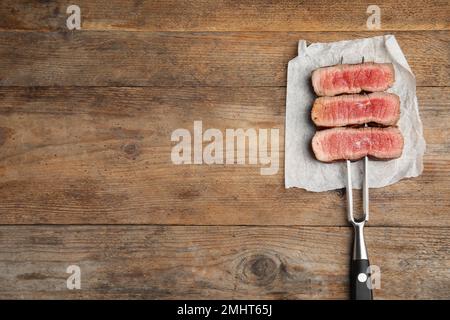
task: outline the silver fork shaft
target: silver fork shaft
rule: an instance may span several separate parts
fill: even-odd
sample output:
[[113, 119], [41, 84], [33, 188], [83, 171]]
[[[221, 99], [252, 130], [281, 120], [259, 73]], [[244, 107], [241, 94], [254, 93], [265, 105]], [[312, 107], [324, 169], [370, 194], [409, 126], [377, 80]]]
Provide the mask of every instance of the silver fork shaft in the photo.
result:
[[[368, 221], [369, 219], [369, 185], [368, 181], [369, 161], [367, 156], [365, 156], [364, 159], [364, 166], [363, 187], [363, 210], [364, 218], [363, 216], [364, 221]], [[364, 126], [367, 127], [367, 124]]]
[[361, 221], [363, 222], [356, 222], [352, 223], [354, 227], [354, 240], [353, 253], [353, 257], [352, 255], [353, 260], [367, 260], [368, 258], [367, 250], [364, 239], [364, 234], [363, 232], [365, 221]]

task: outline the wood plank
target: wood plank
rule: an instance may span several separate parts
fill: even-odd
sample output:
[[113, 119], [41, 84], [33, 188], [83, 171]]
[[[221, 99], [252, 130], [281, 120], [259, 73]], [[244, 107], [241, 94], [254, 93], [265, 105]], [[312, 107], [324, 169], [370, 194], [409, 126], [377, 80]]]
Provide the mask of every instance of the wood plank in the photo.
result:
[[[323, 33], [311, 32], [297, 33], [293, 32], [277, 33], [261, 32], [255, 33], [159, 33], [111, 31], [99, 32], [88, 31], [71, 33], [25, 32], [0, 32], [0, 86], [222, 86], [286, 86], [286, 70], [288, 61], [296, 56], [298, 40], [305, 39], [311, 42], [327, 42], [373, 36], [370, 32]], [[417, 78], [417, 85], [422, 86], [450, 86], [450, 76], [449, 49], [450, 31], [431, 31], [429, 32], [394, 32]]]
[[[345, 225], [345, 199], [343, 190], [321, 193], [313, 193], [298, 189], [285, 189], [283, 171], [284, 149], [285, 88], [93, 88], [0, 88], [0, 124], [1, 129], [0, 182], [0, 221], [5, 224], [32, 224], [36, 223], [67, 224], [124, 224], [253, 225]], [[450, 87], [418, 88], [418, 96], [427, 144], [424, 174], [418, 178], [404, 180], [394, 185], [379, 189], [371, 189], [371, 226], [450, 226], [450, 135]], [[172, 132], [179, 128], [188, 128], [192, 133], [194, 120], [203, 120], [203, 129], [216, 128], [225, 132], [225, 128], [280, 128], [280, 169], [276, 175], [260, 176], [260, 165], [174, 165], [171, 161], [171, 149], [175, 144], [170, 139]]]
[[[369, 16], [367, 9], [372, 2], [361, 0], [336, 2], [331, 0], [305, 1], [292, 0], [288, 1], [249, 0], [239, 1], [182, 0], [136, 1], [104, 0], [77, 0], [76, 4], [81, 8], [82, 30], [123, 30], [146, 31], [356, 31], [367, 30], [366, 22]], [[437, 1], [426, 0], [422, 1], [407, 0], [403, 1], [387, 0], [375, 2], [381, 8], [381, 30], [450, 30], [449, 17], [450, 11], [448, 1], [443, 0]], [[43, 30], [47, 31], [66, 30], [67, 8], [70, 4], [63, 0], [31, 2], [24, 0], [2, 0], [0, 7], [0, 30]]]
[[[19, 226], [9, 227], [1, 226], [0, 231], [0, 298], [38, 299], [113, 298], [181, 299], [204, 299], [213, 297], [219, 299], [348, 299], [348, 266], [350, 257], [351, 237], [351, 228], [315, 227], [252, 227], [110, 226]], [[372, 265], [380, 266], [381, 273], [381, 288], [374, 291], [375, 299], [450, 299], [450, 228], [366, 228], [366, 237]], [[66, 268], [70, 265], [78, 265], [81, 269], [81, 290], [68, 290], [66, 286]]]

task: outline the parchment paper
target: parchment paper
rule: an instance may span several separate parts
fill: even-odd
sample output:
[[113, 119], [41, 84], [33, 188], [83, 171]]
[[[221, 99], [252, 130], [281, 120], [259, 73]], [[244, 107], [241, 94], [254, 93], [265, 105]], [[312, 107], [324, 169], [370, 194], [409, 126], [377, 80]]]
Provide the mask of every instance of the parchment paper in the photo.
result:
[[[401, 158], [388, 161], [369, 161], [369, 188], [376, 188], [386, 186], [408, 177], [415, 177], [421, 174], [423, 170], [423, 155], [425, 151], [425, 141], [423, 137], [422, 123], [419, 116], [415, 78], [394, 36], [389, 35], [370, 38], [330, 43], [314, 43], [308, 46], [304, 39], [299, 42], [298, 56], [289, 62], [288, 69], [286, 113], [285, 144], [285, 188], [298, 187], [311, 191], [319, 192], [345, 187], [345, 162], [338, 162], [329, 164], [320, 162], [314, 158], [311, 148], [311, 140], [316, 130], [311, 120], [310, 113], [315, 96], [311, 83], [311, 72], [320, 67], [338, 64], [343, 56], [343, 63], [360, 63], [364, 55], [366, 63], [370, 61], [381, 63], [392, 62], [395, 69], [395, 83], [388, 91], [397, 94], [401, 101], [401, 115], [398, 125], [404, 137], [405, 143]], [[352, 163], [353, 188], [361, 188], [362, 174], [362, 161]]]

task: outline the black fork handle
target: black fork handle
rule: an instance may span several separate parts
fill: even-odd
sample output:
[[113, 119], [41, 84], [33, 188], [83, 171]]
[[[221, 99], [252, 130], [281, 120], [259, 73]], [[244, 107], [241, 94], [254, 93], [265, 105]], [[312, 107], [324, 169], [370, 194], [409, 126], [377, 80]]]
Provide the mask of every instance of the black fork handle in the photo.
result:
[[351, 294], [351, 300], [372, 300], [373, 298], [371, 286], [370, 269], [369, 270], [370, 265], [369, 260], [365, 259], [360, 259], [356, 260], [352, 260], [351, 265], [351, 274], [350, 278]]

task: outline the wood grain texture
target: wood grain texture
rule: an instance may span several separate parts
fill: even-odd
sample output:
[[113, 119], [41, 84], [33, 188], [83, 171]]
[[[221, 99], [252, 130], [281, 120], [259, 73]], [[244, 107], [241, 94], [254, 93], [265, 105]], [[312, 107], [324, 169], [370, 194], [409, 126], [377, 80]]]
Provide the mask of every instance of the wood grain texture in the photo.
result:
[[[253, 227], [107, 226], [19, 226], [9, 227], [1, 226], [0, 234], [0, 297], [5, 298], [57, 298], [61, 299], [78, 298], [87, 298], [216, 299], [344, 299], [348, 298], [348, 270], [351, 242], [351, 228], [319, 227], [290, 228], [286, 227]], [[381, 268], [381, 288], [374, 291], [375, 299], [450, 299], [450, 228], [367, 228], [366, 235], [371, 263]], [[66, 285], [68, 265], [78, 265], [81, 269], [81, 290], [67, 290]]]
[[[76, 0], [81, 9], [83, 30], [115, 30], [152, 31], [356, 31], [367, 30], [366, 22], [369, 16], [366, 8], [375, 2], [357, 0], [336, 2], [331, 0], [305, 1], [291, 0], [287, 1], [249, 0], [241, 1], [179, 0], [137, 1], [103, 0], [92, 1], [86, 0]], [[381, 30], [450, 30], [449, 18], [450, 10], [448, 1], [443, 0], [433, 1], [428, 0], [424, 1], [406, 0], [407, 1], [381, 0], [375, 3], [381, 8]], [[2, 0], [0, 7], [0, 30], [42, 30], [47, 31], [66, 30], [66, 10], [70, 3], [61, 0], [52, 1]]]
[[[102, 32], [87, 31], [83, 32], [0, 32], [0, 86], [220, 86], [249, 87], [260, 86], [286, 86], [286, 73], [288, 61], [297, 56], [298, 39], [305, 39], [310, 42], [328, 42], [374, 36], [372, 32], [293, 32], [273, 33], [269, 32], [251, 33], [176, 33], [130, 32], [116, 31]], [[450, 86], [450, 56], [450, 31], [432, 31], [428, 32], [394, 32], [417, 78], [417, 85], [422, 86]]]
[[[298, 189], [285, 189], [283, 172], [284, 148], [285, 88], [85, 88], [0, 88], [1, 153], [0, 161], [0, 220], [5, 224], [55, 223], [60, 224], [123, 224], [252, 225], [345, 225], [345, 197], [342, 191], [314, 193]], [[450, 88], [418, 88], [418, 96], [427, 144], [424, 174], [418, 178], [407, 179], [388, 187], [371, 190], [371, 226], [450, 226], [450, 113]], [[192, 133], [194, 120], [203, 120], [203, 129], [218, 128], [224, 132], [225, 128], [280, 128], [280, 168], [278, 174], [271, 176], [260, 176], [260, 165], [174, 165], [171, 161], [171, 148], [176, 144], [169, 139], [176, 128], [188, 128]]]
[[[60, 299], [83, 298], [212, 299], [347, 299], [351, 232], [346, 223], [344, 190], [316, 194], [297, 189], [284, 189], [283, 164], [286, 70], [288, 61], [297, 55], [298, 39], [320, 43], [394, 33], [417, 78], [419, 104], [427, 146], [424, 175], [384, 188], [371, 190], [371, 220], [365, 234], [371, 262], [381, 268], [381, 288], [374, 293], [376, 299], [450, 299], [450, 50], [449, 1], [376, 1], [381, 10], [381, 31], [369, 32], [366, 26], [368, 1], [334, 2], [330, 0], [306, 1], [249, 1], [163, 0], [152, 1], [76, 0], [82, 11], [82, 31], [67, 32], [66, 23], [68, 1], [1, 0], [0, 13], [0, 298]], [[175, 166], [170, 162], [171, 134], [177, 128], [192, 129], [193, 120], [202, 120], [204, 128], [280, 128], [280, 170], [275, 176], [260, 176], [260, 165]], [[80, 265], [82, 272], [82, 291], [66, 289], [67, 265]], [[357, 195], [356, 210], [362, 207]]]

